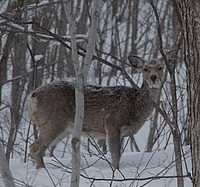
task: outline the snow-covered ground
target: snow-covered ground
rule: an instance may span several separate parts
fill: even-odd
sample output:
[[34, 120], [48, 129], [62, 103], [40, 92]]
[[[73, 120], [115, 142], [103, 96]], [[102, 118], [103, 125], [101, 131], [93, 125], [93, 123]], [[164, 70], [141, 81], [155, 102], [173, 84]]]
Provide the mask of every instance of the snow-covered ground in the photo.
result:
[[[109, 164], [110, 158], [109, 152], [105, 157], [101, 158], [96, 149], [95, 146], [90, 145], [90, 149], [92, 153], [90, 157], [87, 147], [87, 138], [82, 137], [83, 142], [85, 142], [81, 147], [82, 158], [80, 182], [80, 187], [109, 187], [107, 186], [116, 187], [171, 187], [176, 187], [176, 174], [174, 153], [172, 140], [168, 141], [168, 145], [166, 150], [164, 150], [167, 141], [159, 141], [159, 145], [153, 152], [149, 153], [145, 152], [149, 131], [150, 124], [148, 120], [145, 124], [135, 136], [136, 141], [141, 151], [142, 152], [132, 152], [130, 149], [130, 144], [128, 144], [122, 156], [120, 164], [120, 170], [114, 172]], [[71, 174], [71, 148], [70, 140], [65, 139], [59, 143], [54, 152], [55, 157], [49, 157], [48, 151], [44, 159], [46, 167], [45, 169], [36, 170], [29, 156], [28, 156], [26, 164], [23, 160], [24, 154], [25, 141], [19, 141], [15, 150], [15, 152], [19, 152], [19, 154], [14, 154], [12, 159], [10, 159], [10, 167], [17, 187], [29, 186], [34, 187], [66, 187], [70, 186]], [[184, 175], [191, 171], [191, 162], [190, 147], [183, 147], [183, 165]], [[185, 187], [193, 187], [189, 177], [184, 177]], [[3, 181], [0, 174], [0, 187], [4, 187]], [[63, 151], [67, 140], [68, 144], [63, 153]], [[34, 140], [30, 140], [29, 144]], [[24, 136], [27, 136], [24, 131]]]
[[[128, 151], [124, 153], [122, 157], [119, 171], [113, 171], [108, 163], [105, 159], [111, 160], [109, 154], [103, 159], [98, 158], [100, 157], [94, 156], [90, 157], [89, 154], [84, 153], [82, 156], [80, 183], [80, 187], [86, 187], [90, 186], [101, 187], [106, 187], [110, 186], [115, 187], [122, 187], [126, 186], [139, 187], [145, 186], [150, 187], [157, 187], [155, 186], [164, 187], [176, 187], [176, 178], [172, 177], [177, 175], [175, 171], [174, 153], [173, 149], [164, 150], [156, 151], [149, 153], [144, 153], [132, 152]], [[71, 175], [70, 164], [71, 157], [70, 152], [64, 156], [66, 157], [61, 159], [52, 157], [45, 157], [45, 161], [46, 169], [36, 170], [35, 167], [30, 159], [25, 163], [20, 159], [10, 159], [10, 165], [11, 169], [16, 185], [20, 187], [23, 186], [46, 187], [57, 186], [70, 186], [70, 179]], [[184, 147], [185, 156], [184, 156], [189, 172], [191, 172], [191, 167], [190, 156], [188, 147]], [[186, 187], [193, 187], [190, 179], [186, 177], [184, 179]], [[0, 178], [0, 187], [4, 187], [4, 185]], [[185, 174], [187, 174], [186, 168], [184, 164], [183, 165]]]

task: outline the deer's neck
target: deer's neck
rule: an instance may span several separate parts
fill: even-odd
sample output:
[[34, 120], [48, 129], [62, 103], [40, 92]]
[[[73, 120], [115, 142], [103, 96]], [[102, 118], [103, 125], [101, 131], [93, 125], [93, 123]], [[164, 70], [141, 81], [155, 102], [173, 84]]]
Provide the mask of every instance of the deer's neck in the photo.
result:
[[156, 103], [158, 102], [159, 92], [160, 94], [160, 89], [158, 88], [149, 88], [147, 83], [145, 82], [144, 82], [141, 88], [141, 92], [145, 93], [146, 94]]

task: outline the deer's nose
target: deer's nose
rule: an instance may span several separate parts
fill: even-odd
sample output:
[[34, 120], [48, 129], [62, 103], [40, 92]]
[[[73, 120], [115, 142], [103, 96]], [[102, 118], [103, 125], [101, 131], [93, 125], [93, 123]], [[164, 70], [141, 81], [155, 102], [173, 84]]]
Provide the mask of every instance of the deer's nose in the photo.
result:
[[157, 78], [157, 76], [155, 75], [151, 75], [151, 79], [154, 84]]

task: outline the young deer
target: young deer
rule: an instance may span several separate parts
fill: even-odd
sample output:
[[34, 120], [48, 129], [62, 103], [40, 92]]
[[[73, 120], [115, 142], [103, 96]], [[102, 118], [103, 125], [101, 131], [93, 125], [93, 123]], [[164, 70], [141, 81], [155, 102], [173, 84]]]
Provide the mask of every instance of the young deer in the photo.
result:
[[[84, 135], [88, 135], [97, 138], [106, 137], [111, 155], [112, 163], [115, 169], [119, 168], [121, 144], [122, 138], [126, 136], [131, 136], [137, 133], [154, 109], [151, 99], [157, 103], [158, 94], [164, 78], [165, 66], [164, 62], [161, 60], [154, 60], [147, 62], [136, 56], [129, 56], [129, 61], [134, 68], [141, 68], [143, 76], [143, 83], [141, 88], [137, 90], [131, 87], [119, 86], [108, 87], [92, 86], [85, 86], [84, 92], [85, 104], [84, 122], [82, 131]], [[37, 163], [36, 168], [44, 168], [43, 155], [46, 149], [55, 145], [65, 137], [72, 133], [74, 123], [75, 111], [75, 89], [74, 85], [64, 81], [49, 84], [41, 87], [32, 92], [28, 97], [27, 101], [27, 105], [30, 118], [38, 127], [40, 131], [39, 137], [30, 147], [30, 155]]]

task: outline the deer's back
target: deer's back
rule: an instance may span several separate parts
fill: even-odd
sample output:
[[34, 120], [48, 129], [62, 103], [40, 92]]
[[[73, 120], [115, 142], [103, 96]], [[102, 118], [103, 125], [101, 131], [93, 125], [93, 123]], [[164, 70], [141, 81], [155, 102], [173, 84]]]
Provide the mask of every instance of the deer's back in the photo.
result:
[[[122, 129], [129, 131], [132, 129], [132, 133], [137, 132], [140, 127], [145, 121], [146, 119], [144, 121], [145, 116], [141, 118], [141, 114], [143, 115], [149, 116], [151, 112], [151, 107], [147, 107], [148, 102], [143, 101], [146, 96], [144, 91], [142, 96], [139, 91], [134, 90], [133, 88], [121, 86], [110, 87], [90, 86], [86, 86], [84, 90], [85, 108], [84, 123], [83, 128], [83, 132], [93, 135], [101, 136], [106, 134], [105, 129], [105, 123], [111, 124], [111, 128], [115, 128], [119, 131], [122, 131]], [[31, 93], [28, 100], [32, 102], [32, 109], [28, 112], [33, 121], [39, 125], [37, 126], [43, 125], [48, 123], [55, 126], [56, 125], [64, 129], [68, 124], [73, 122], [75, 113], [75, 86], [67, 81], [63, 81], [61, 82], [57, 82], [46, 85], [37, 89]]]

